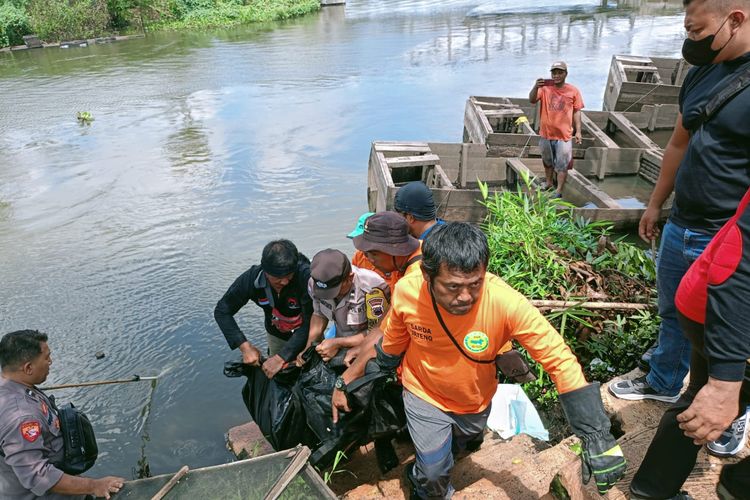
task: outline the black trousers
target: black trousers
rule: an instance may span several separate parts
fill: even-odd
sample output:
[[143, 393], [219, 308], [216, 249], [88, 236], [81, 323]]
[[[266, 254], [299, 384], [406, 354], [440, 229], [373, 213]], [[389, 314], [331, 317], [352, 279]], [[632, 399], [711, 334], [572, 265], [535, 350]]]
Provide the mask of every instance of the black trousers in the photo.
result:
[[[638, 496], [651, 499], [667, 499], [677, 494], [694, 467], [701, 446], [693, 444], [693, 440], [685, 435], [678, 425], [677, 416], [689, 407], [697, 393], [708, 381], [708, 366], [704, 348], [704, 326], [679, 315], [681, 329], [691, 343], [690, 382], [685, 392], [677, 402], [665, 412], [644, 459], [635, 475], [630, 487], [632, 493]], [[744, 414], [746, 406], [750, 401], [750, 364], [747, 365], [740, 395], [740, 414]], [[743, 460], [743, 469], [750, 464], [750, 458]]]

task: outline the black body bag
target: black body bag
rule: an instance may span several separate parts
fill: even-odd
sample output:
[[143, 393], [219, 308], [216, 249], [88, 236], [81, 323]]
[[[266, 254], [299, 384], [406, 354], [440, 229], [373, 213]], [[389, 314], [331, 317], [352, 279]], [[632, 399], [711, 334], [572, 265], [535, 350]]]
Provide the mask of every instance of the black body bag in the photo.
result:
[[292, 448], [301, 443], [307, 444], [308, 439], [304, 413], [292, 389], [301, 370], [297, 366], [291, 365], [279, 371], [273, 379], [269, 380], [260, 367], [250, 365], [239, 362], [226, 362], [224, 368], [224, 374], [228, 377], [235, 377], [246, 376], [247, 380], [242, 390], [242, 398], [253, 420], [257, 424], [264, 436], [276, 451]]
[[98, 448], [93, 428], [87, 416], [71, 403], [68, 403], [57, 409], [61, 429], [61, 433], [64, 440], [64, 455], [63, 462], [54, 465], [67, 474], [78, 475], [87, 471], [94, 465], [98, 455]]
[[357, 445], [363, 444], [373, 438], [389, 436], [405, 424], [400, 388], [394, 389], [385, 383], [389, 373], [378, 370], [367, 374], [348, 385], [347, 394], [352, 412], [340, 412], [338, 424], [332, 423], [332, 405], [331, 398], [337, 376], [347, 368], [343, 365], [344, 349], [328, 363], [323, 362], [318, 353], [312, 347], [302, 355], [307, 361], [294, 389], [304, 409], [307, 426], [317, 439], [317, 443], [311, 443], [312, 454], [310, 460], [313, 465], [323, 468], [331, 464], [339, 451], [346, 453]]

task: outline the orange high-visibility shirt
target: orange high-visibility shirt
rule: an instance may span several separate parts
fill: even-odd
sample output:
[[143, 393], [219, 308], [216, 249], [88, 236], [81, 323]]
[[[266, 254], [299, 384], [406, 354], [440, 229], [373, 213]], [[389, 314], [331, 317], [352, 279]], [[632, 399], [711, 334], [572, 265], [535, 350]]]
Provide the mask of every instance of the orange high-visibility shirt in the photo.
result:
[[[393, 355], [404, 355], [402, 366], [402, 381], [405, 388], [419, 397], [444, 411], [460, 414], [472, 414], [481, 412], [489, 405], [498, 385], [495, 363], [482, 364], [469, 360], [458, 351], [440, 324], [434, 311], [427, 285], [421, 273], [410, 273], [398, 282], [392, 296], [392, 307], [381, 327], [384, 333], [382, 348], [385, 353]], [[486, 273], [479, 300], [468, 314], [459, 316], [451, 314], [438, 305], [442, 317], [461, 348], [474, 359], [491, 360], [506, 350], [508, 342], [515, 338], [550, 375], [561, 394], [585, 386], [587, 382], [576, 358], [561, 336], [529, 301], [495, 275]]]

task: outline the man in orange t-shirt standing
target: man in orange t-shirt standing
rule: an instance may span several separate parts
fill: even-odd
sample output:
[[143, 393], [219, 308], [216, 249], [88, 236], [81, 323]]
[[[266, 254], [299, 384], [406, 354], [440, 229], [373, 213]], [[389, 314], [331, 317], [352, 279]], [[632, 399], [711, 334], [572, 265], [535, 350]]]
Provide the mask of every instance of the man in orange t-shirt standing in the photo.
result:
[[551, 69], [551, 79], [538, 78], [528, 96], [531, 103], [541, 102], [539, 135], [541, 136], [539, 143], [546, 176], [547, 187], [551, 187], [553, 183], [553, 170], [557, 175], [557, 189], [555, 197], [560, 197], [567, 177], [567, 170], [572, 168], [573, 158], [573, 149], [572, 140], [575, 139], [576, 144], [581, 144], [582, 140], [581, 131], [581, 110], [584, 106], [580, 91], [574, 86], [565, 82], [568, 73], [566, 62], [559, 61], [552, 64]]
[[[402, 367], [403, 398], [408, 428], [416, 450], [416, 462], [407, 468], [407, 476], [414, 495], [420, 498], [450, 498], [454, 490], [449, 479], [453, 463], [452, 448], [461, 449], [481, 439], [497, 386], [495, 358], [509, 341], [515, 339], [547, 370], [558, 388], [561, 403], [573, 430], [583, 441], [584, 478], [595, 476], [600, 493], [608, 489], [625, 473], [625, 459], [610, 430], [610, 422], [604, 411], [598, 384], [587, 384], [579, 363], [560, 335], [525, 298], [496, 276], [486, 272], [489, 256], [488, 242], [481, 230], [472, 224], [453, 222], [435, 229], [423, 243], [422, 271], [409, 273], [396, 284], [391, 310], [382, 323], [383, 339], [376, 346], [378, 364], [385, 369]], [[346, 384], [353, 382], [344, 378], [341, 390], [346, 391]], [[342, 403], [336, 410], [347, 410]]]

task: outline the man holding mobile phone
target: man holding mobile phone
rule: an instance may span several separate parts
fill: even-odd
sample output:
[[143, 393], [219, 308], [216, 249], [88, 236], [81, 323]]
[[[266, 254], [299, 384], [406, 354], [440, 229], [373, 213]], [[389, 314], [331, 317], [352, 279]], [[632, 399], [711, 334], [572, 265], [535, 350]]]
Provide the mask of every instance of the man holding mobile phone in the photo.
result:
[[551, 79], [538, 78], [529, 94], [529, 99], [531, 103], [541, 102], [539, 133], [541, 138], [539, 143], [546, 176], [546, 188], [553, 187], [553, 172], [557, 174], [557, 189], [554, 196], [560, 198], [568, 171], [572, 167], [573, 160], [572, 149], [572, 140], [575, 139], [576, 144], [581, 144], [582, 140], [581, 131], [581, 110], [584, 106], [580, 91], [573, 85], [566, 83], [566, 78], [568, 73], [566, 63], [561, 60], [552, 64], [551, 69]]

